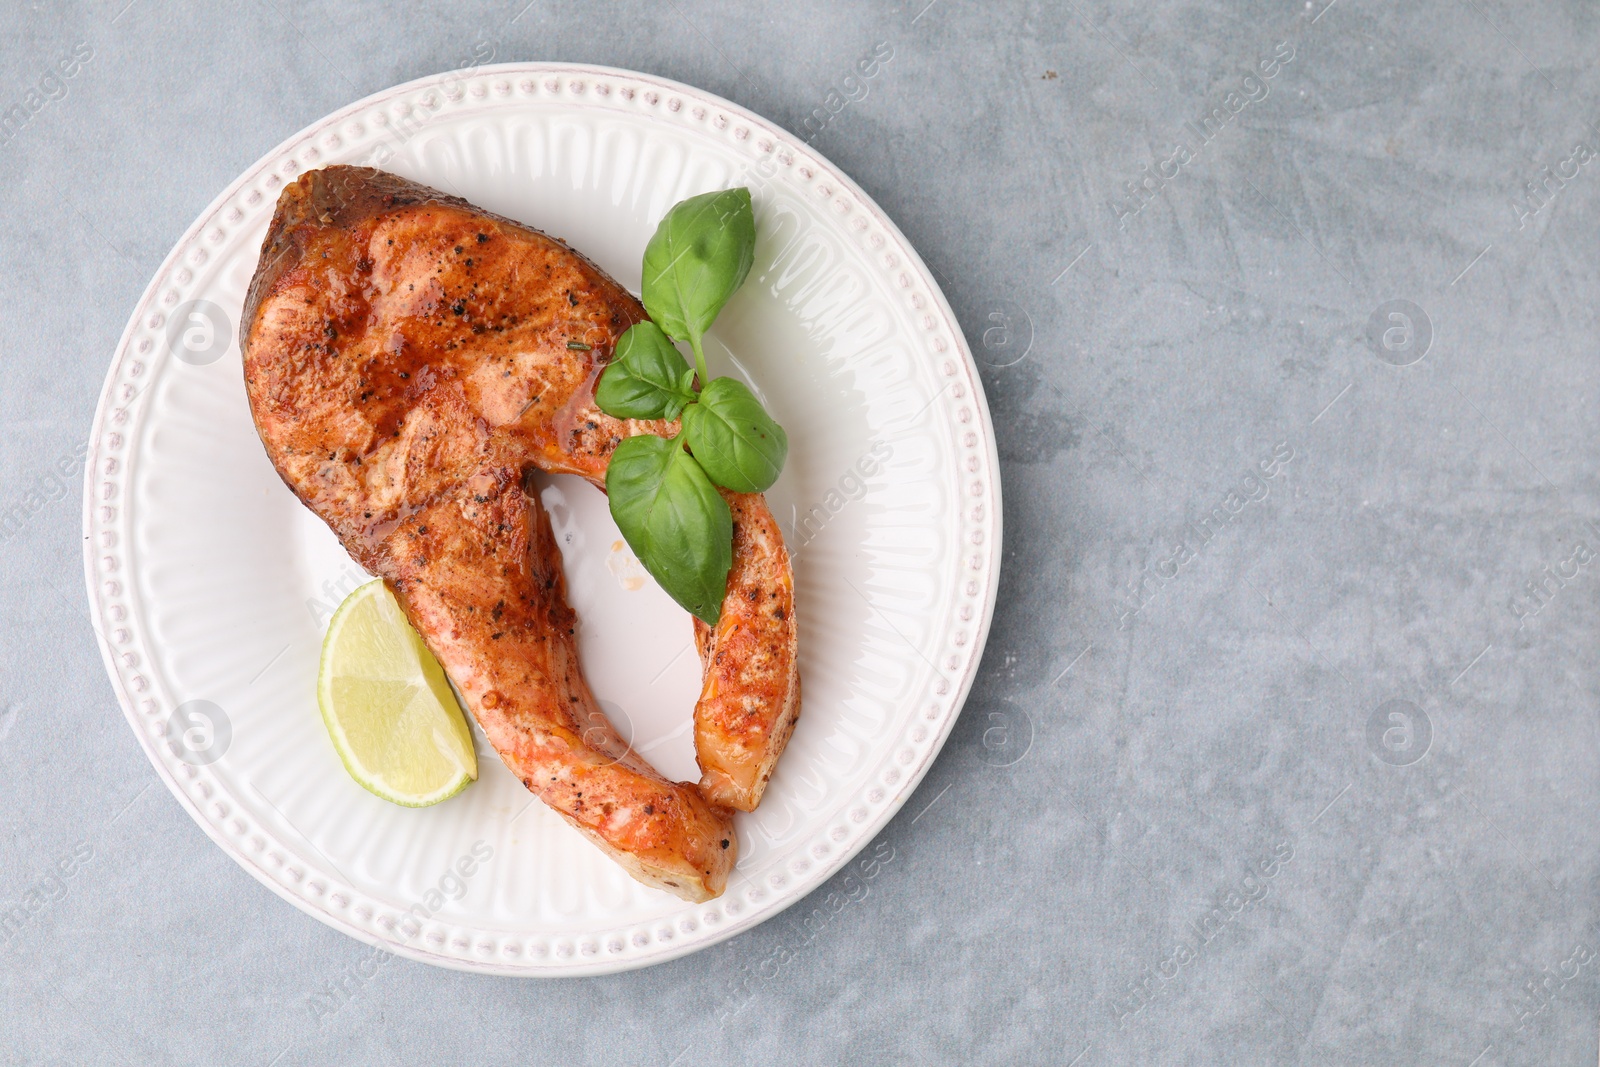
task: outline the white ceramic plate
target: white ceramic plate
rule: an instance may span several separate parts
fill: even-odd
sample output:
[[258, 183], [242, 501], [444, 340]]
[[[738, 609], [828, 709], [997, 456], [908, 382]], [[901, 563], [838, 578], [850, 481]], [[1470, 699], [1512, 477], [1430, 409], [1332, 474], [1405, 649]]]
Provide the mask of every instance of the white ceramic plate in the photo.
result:
[[[85, 495], [86, 575], [96, 632], [125, 713], [161, 778], [211, 838], [255, 877], [307, 913], [361, 940], [411, 958], [461, 969], [519, 975], [591, 974], [637, 967], [692, 952], [764, 921], [823, 882], [867, 844], [915, 788], [947, 736], [972, 681], [993, 609], [1000, 544], [998, 465], [980, 382], [958, 325], [924, 265], [892, 223], [854, 184], [786, 132], [723, 100], [663, 79], [607, 68], [546, 64], [489, 67], [411, 82], [349, 106], [290, 139], [242, 175], [191, 226], [146, 290], [116, 352], [96, 415]], [[249, 419], [236, 336], [240, 308], [278, 192], [301, 171], [334, 163], [378, 164], [564, 238], [637, 292], [642, 251], [659, 218], [679, 198], [738, 183], [752, 187], [759, 235], [755, 269], [713, 328], [712, 371], [739, 374], [763, 396], [793, 442], [786, 470], [768, 497], [795, 554], [804, 713], [758, 813], [738, 817], [740, 863], [723, 898], [697, 906], [640, 885], [525, 792], [478, 734], [482, 778], [462, 795], [430, 809], [404, 810], [367, 794], [346, 775], [326, 736], [313, 696], [319, 646], [330, 610], [362, 577], [329, 532], [276, 478]], [[628, 555], [598, 490], [558, 477], [542, 491], [562, 540], [588, 680], [633, 743], [668, 776], [696, 779], [690, 720], [699, 677], [689, 621]]]

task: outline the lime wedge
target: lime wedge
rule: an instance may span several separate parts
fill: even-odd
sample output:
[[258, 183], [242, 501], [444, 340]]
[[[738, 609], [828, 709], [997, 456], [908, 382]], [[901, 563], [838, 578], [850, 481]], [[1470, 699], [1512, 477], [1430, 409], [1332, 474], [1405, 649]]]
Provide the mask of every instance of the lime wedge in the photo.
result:
[[348, 772], [360, 785], [381, 798], [412, 808], [432, 805], [457, 794], [478, 776], [472, 737], [459, 704], [439, 664], [409, 622], [393, 595], [381, 580], [361, 586], [346, 598], [330, 621], [322, 649], [318, 681], [318, 701], [329, 735]]

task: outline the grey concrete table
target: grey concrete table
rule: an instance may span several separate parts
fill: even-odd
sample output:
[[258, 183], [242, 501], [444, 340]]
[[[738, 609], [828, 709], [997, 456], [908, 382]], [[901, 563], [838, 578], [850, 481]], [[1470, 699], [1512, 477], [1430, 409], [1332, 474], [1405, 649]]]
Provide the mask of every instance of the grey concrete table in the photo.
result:
[[[1597, 284], [1600, 210], [1600, 23], [1591, 4], [1470, 0], [1195, 3], [830, 3], [248, 3], [9, 4], [0, 36], [0, 506], [5, 509], [0, 672], [0, 900], [44, 899], [0, 944], [0, 1062], [247, 1064], [537, 1063], [1594, 1064], [1597, 1058], [1600, 747]], [[981, 359], [1005, 467], [1006, 568], [993, 633], [970, 705], [922, 789], [882, 837], [894, 860], [820, 932], [787, 915], [700, 955], [624, 977], [548, 982], [492, 980], [388, 961], [276, 899], [210, 844], [157, 781], [115, 705], [85, 614], [79, 562], [79, 449], [112, 348], [139, 293], [181, 231], [237, 173], [291, 132], [369, 91], [485, 57], [595, 61], [662, 74], [716, 91], [809, 137], [886, 208], [938, 273]], [[883, 46], [893, 57], [872, 80], [846, 80], [860, 57]]]

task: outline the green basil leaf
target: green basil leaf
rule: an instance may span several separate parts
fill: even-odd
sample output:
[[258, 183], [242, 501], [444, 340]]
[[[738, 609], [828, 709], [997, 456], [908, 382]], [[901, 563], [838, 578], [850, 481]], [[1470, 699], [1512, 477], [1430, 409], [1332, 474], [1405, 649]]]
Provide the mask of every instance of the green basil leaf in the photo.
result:
[[631, 326], [618, 340], [614, 359], [601, 376], [595, 392], [596, 401], [601, 410], [614, 417], [640, 419], [673, 419], [695, 396], [692, 387], [693, 371], [669, 339], [655, 323], [646, 321]]
[[726, 302], [745, 280], [753, 261], [755, 230], [749, 189], [740, 187], [687, 198], [668, 211], [646, 248], [643, 263], [642, 300], [650, 315], [671, 338], [690, 342], [698, 351], [700, 340]]
[[624, 538], [650, 574], [675, 601], [709, 625], [715, 625], [719, 616], [732, 559], [732, 526], [730, 509], [694, 458], [684, 451], [680, 442], [649, 434], [623, 439], [610, 459], [606, 479], [610, 510]]
[[785, 431], [768, 415], [759, 401], [741, 381], [721, 376], [703, 387], [697, 402], [683, 409], [683, 429], [691, 450], [709, 478], [718, 485], [742, 493], [764, 492], [775, 482], [785, 462], [788, 442]]

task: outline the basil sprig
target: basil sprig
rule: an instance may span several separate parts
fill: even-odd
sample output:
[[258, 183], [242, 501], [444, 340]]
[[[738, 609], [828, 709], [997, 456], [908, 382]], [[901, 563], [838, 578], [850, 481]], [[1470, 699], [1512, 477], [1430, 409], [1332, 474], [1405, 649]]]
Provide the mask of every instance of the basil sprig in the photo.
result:
[[745, 187], [694, 196], [678, 203], [665, 215], [643, 256], [642, 303], [666, 335], [690, 345], [702, 388], [709, 382], [701, 339], [723, 306], [744, 281], [753, 262], [755, 236], [751, 196]]
[[787, 455], [787, 433], [768, 415], [758, 399], [739, 380], [723, 377], [711, 380], [700, 392], [697, 400], [682, 411], [684, 432], [694, 456], [714, 483], [744, 494], [762, 492], [776, 481]]
[[[681, 420], [679, 432], [671, 438], [645, 434], [622, 440], [609, 462], [606, 483], [611, 512], [628, 544], [657, 582], [682, 606], [712, 626], [719, 617], [732, 557], [731, 513], [717, 486], [740, 493], [764, 492], [776, 481], [787, 455], [787, 436], [745, 384], [727, 377], [712, 379], [707, 371], [702, 340], [719, 312], [746, 278], [753, 261], [755, 232], [750, 192], [744, 187], [694, 196], [675, 205], [663, 219], [644, 253], [642, 301], [652, 320], [636, 324], [619, 337], [613, 360], [601, 377], [594, 394], [601, 410], [617, 418]], [[692, 369], [673, 342], [688, 343], [695, 360]]]
[[615, 417], [641, 419], [673, 419], [696, 398], [694, 383], [695, 371], [689, 367], [671, 341], [655, 323], [646, 321], [631, 327], [618, 340], [614, 361], [603, 374], [596, 389], [596, 401], [603, 411]]
[[719, 617], [732, 557], [732, 529], [730, 509], [694, 458], [684, 451], [678, 440], [643, 434], [623, 440], [611, 457], [606, 480], [611, 511], [630, 547], [673, 599], [710, 625]]

